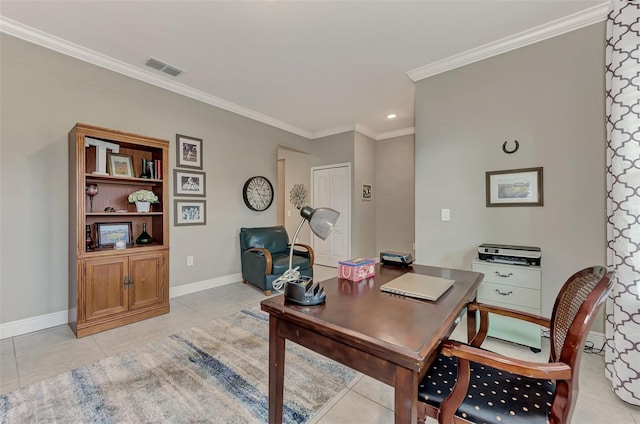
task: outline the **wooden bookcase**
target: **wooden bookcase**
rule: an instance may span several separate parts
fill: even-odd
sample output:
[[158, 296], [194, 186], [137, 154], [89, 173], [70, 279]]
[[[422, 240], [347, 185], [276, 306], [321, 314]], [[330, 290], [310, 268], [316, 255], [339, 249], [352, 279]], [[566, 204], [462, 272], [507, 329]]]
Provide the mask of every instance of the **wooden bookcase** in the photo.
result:
[[[169, 312], [169, 212], [168, 155], [169, 141], [77, 123], [69, 133], [69, 325], [78, 338]], [[123, 249], [116, 249], [112, 246], [97, 246], [97, 224], [131, 224], [131, 243]], [[141, 189], [154, 191], [160, 202], [152, 205], [149, 213], [138, 213], [134, 204], [128, 204], [128, 194]], [[114, 176], [108, 165], [111, 154], [131, 157], [133, 176]], [[143, 159], [161, 163], [161, 173], [155, 178], [140, 178]], [[106, 149], [107, 175], [96, 173], [104, 163], [104, 157], [96, 157], [102, 141], [117, 146], [118, 153]], [[144, 223], [153, 240], [152, 244], [138, 245], [134, 242], [142, 231]], [[93, 210], [85, 190], [88, 184], [98, 184], [98, 194], [93, 197]], [[87, 231], [91, 234], [92, 244], [87, 243]], [[108, 207], [115, 211], [105, 211]]]

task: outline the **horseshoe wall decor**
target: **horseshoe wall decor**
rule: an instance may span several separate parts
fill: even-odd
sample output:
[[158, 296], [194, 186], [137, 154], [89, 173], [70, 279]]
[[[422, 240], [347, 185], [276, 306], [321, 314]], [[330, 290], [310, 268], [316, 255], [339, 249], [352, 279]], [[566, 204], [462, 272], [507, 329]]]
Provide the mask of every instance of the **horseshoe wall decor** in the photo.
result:
[[515, 144], [515, 146], [512, 150], [508, 150], [507, 147], [507, 143], [509, 142], [505, 141], [503, 144], [502, 149], [505, 153], [510, 154], [515, 153], [519, 148], [519, 142], [516, 140], [514, 140]]

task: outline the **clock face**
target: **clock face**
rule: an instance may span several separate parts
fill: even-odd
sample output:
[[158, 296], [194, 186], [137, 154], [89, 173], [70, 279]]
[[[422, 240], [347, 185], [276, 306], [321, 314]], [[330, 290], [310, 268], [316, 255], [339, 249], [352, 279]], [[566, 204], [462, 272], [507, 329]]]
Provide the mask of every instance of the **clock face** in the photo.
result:
[[256, 176], [247, 180], [243, 188], [243, 199], [248, 208], [255, 211], [265, 211], [272, 203], [274, 196], [273, 186], [267, 178], [260, 176]]

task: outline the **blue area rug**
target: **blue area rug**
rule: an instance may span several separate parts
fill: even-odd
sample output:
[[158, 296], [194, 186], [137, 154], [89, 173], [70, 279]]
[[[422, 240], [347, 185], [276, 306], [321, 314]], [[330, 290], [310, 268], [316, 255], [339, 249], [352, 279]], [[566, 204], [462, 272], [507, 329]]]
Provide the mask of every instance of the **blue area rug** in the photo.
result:
[[[105, 359], [90, 365], [0, 396], [0, 423], [268, 423], [268, 315], [256, 309], [242, 311], [214, 321], [206, 328], [193, 328], [140, 348]], [[356, 377], [356, 372], [293, 343], [287, 342], [283, 420], [287, 423], [305, 423], [327, 402]]]

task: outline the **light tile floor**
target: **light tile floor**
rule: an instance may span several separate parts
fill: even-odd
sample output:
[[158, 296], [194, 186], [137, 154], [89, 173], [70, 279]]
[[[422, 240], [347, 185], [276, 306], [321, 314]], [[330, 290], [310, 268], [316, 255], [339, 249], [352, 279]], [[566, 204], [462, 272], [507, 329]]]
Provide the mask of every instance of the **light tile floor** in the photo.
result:
[[[60, 326], [0, 341], [0, 393], [5, 393], [135, 347], [192, 327], [205, 326], [210, 320], [244, 308], [255, 306], [264, 298], [263, 292], [250, 285], [240, 282], [171, 299], [171, 313], [79, 339], [75, 338], [68, 326]], [[584, 354], [580, 374], [580, 392], [572, 423], [587, 424], [613, 423], [622, 424], [640, 424], [640, 408], [625, 403], [613, 394], [603, 372], [603, 357], [593, 354]], [[369, 377], [361, 375], [322, 409], [310, 422], [316, 424], [355, 423], [393, 423], [393, 389]], [[544, 361], [548, 354], [548, 339], [543, 339], [543, 351], [538, 354], [531, 353], [529, 349], [508, 343], [490, 339], [484, 345], [489, 349], [531, 360]], [[314, 270], [316, 279], [321, 281], [336, 275], [336, 269], [318, 266]], [[464, 339], [465, 335], [464, 320], [455, 331], [453, 337]]]

